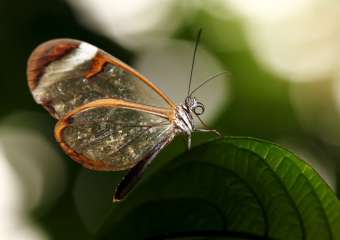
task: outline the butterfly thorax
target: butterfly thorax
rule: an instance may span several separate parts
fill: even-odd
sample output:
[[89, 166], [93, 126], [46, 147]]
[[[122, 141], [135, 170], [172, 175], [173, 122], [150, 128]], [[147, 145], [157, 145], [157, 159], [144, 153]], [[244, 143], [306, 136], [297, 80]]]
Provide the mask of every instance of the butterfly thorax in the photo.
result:
[[192, 114], [190, 110], [185, 104], [181, 104], [176, 107], [176, 110], [174, 123], [177, 131], [181, 133], [185, 133], [189, 135], [190, 135], [194, 128], [193, 122], [193, 118]]

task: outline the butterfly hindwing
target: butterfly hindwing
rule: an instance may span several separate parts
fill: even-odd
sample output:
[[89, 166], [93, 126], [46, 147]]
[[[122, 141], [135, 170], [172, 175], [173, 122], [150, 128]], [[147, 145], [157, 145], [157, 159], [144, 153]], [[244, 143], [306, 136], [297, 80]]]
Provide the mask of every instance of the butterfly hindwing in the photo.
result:
[[150, 154], [160, 142], [171, 140], [174, 136], [173, 124], [168, 120], [166, 116], [158, 115], [139, 109], [133, 109], [124, 105], [113, 104], [110, 106], [102, 106], [92, 107], [92, 103], [91, 107], [71, 113], [58, 123], [56, 127], [56, 137], [67, 154], [87, 168], [98, 170], [113, 171], [122, 170], [130, 168]]

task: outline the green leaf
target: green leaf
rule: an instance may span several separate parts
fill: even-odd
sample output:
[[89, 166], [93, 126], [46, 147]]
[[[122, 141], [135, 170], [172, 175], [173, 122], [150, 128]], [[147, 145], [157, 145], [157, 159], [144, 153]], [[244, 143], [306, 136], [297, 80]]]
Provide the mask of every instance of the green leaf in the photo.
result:
[[169, 239], [272, 239], [313, 239], [317, 240], [340, 239], [340, 205], [334, 194], [328, 186], [310, 166], [291, 153], [281, 147], [271, 143], [256, 139], [248, 138], [224, 138], [201, 145], [163, 165], [158, 171], [151, 171], [145, 174], [144, 179], [130, 195], [122, 202], [114, 205], [110, 213], [98, 231], [98, 236], [107, 239], [146, 239], [155, 236], [161, 236], [153, 239], [167, 239], [163, 236], [169, 236]]

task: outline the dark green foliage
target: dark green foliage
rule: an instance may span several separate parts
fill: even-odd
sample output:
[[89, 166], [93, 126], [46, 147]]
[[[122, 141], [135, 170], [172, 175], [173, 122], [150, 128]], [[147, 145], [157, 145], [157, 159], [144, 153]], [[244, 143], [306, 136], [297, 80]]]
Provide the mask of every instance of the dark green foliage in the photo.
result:
[[202, 238], [182, 238], [186, 239], [234, 239], [227, 236], [239, 236], [239, 239], [256, 239], [256, 236], [274, 239], [340, 239], [340, 206], [334, 194], [327, 185], [311, 167], [288, 151], [274, 144], [251, 138], [226, 138], [221, 140], [216, 140], [199, 146], [162, 166], [156, 173], [146, 175], [143, 183], [122, 202], [113, 207], [110, 216], [106, 219], [98, 232], [99, 236], [109, 239], [142, 239], [154, 236], [170, 236], [178, 240], [181, 235], [192, 236], [206, 236]]

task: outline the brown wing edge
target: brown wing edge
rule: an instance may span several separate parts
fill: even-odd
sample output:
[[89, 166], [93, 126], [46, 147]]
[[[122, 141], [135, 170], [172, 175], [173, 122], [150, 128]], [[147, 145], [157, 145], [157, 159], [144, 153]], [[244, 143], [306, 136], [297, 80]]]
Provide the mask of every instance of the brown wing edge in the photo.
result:
[[39, 81], [44, 74], [47, 66], [54, 61], [60, 59], [71, 52], [73, 50], [79, 47], [81, 42], [77, 40], [69, 39], [55, 39], [43, 43], [36, 47], [33, 51], [28, 60], [27, 65], [27, 72], [28, 84], [31, 91], [33, 91], [38, 85]]
[[64, 152], [68, 155], [74, 160], [83, 166], [89, 169], [101, 171], [119, 171], [127, 169], [132, 167], [136, 164], [131, 164], [131, 166], [124, 166], [123, 168], [115, 165], [107, 164], [101, 161], [94, 161], [81, 154], [77, 152], [71, 147], [63, 140], [63, 133], [64, 129], [68, 127], [72, 123], [72, 119], [75, 114], [88, 110], [95, 108], [102, 107], [117, 107], [130, 109], [149, 113], [154, 114], [169, 120], [170, 124], [172, 123], [174, 118], [174, 114], [171, 110], [159, 108], [152, 107], [140, 104], [138, 104], [117, 99], [100, 99], [83, 105], [75, 109], [69, 113], [62, 119], [58, 121], [55, 127], [55, 137], [57, 141], [60, 145]]

